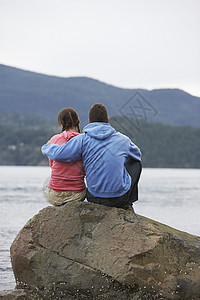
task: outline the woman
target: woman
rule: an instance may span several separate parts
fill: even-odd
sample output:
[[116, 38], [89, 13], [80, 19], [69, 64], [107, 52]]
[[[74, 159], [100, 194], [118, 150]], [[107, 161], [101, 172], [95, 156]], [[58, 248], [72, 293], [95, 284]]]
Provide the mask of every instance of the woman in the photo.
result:
[[[75, 200], [85, 200], [86, 190], [84, 180], [85, 172], [83, 166], [82, 160], [71, 162], [62, 162], [56, 161], [49, 159], [49, 164], [52, 170], [50, 179], [49, 184], [45, 191], [45, 195], [48, 201], [55, 206], [59, 206], [67, 202]], [[49, 144], [56, 144], [61, 145], [66, 142], [75, 137], [80, 133], [79, 123], [80, 123], [78, 115], [74, 109], [70, 108], [64, 108], [59, 112], [58, 117], [58, 123], [62, 128], [62, 133], [53, 136], [50, 140]]]

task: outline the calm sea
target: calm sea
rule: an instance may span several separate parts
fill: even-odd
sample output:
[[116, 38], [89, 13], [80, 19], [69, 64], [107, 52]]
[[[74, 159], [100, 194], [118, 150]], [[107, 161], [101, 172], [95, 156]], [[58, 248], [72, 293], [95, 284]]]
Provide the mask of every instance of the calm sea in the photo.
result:
[[[139, 187], [140, 195], [140, 200], [133, 205], [136, 213], [143, 215], [184, 231], [200, 236], [200, 215], [199, 211], [200, 205], [200, 169], [143, 169]], [[48, 182], [50, 174], [50, 167], [40, 167], [0, 166], [0, 210], [1, 214], [0, 223], [0, 290], [14, 288], [15, 282], [11, 267], [9, 250], [12, 242], [19, 231], [31, 217], [32, 217], [40, 210], [48, 205], [43, 195], [44, 187]]]

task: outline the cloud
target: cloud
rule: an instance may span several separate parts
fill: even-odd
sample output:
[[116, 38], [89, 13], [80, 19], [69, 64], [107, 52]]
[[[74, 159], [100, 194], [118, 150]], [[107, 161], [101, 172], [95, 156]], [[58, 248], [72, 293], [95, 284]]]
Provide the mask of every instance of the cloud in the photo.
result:
[[39, 72], [61, 76], [89, 76], [118, 86], [127, 87], [155, 88], [162, 87], [178, 87], [200, 95], [199, 85], [200, 73], [200, 36], [199, 32], [200, 24], [199, 14], [200, 10], [200, 2], [196, 0], [189, 1], [185, 0], [143, 0], [139, 1], [133, 0], [112, 0], [108, 1], [88, 0], [81, 1], [63, 0], [56, 1], [48, 0], [36, 0], [32, 1], [20, 0], [16, 1], [10, 0], [0, 0], [0, 33], [1, 45], [0, 54], [2, 63]]

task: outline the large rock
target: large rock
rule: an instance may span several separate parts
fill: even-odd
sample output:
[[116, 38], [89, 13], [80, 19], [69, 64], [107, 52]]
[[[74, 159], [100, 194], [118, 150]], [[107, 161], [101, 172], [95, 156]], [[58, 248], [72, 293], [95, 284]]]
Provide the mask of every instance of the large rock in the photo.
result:
[[22, 289], [6, 290], [0, 291], [0, 300], [28, 300], [26, 299], [35, 300], [42, 300], [42, 299], [38, 294], [33, 291], [30, 290], [26, 288], [27, 289]]
[[132, 210], [126, 210], [89, 203], [72, 202], [62, 207], [47, 207], [41, 211], [29, 221], [19, 233], [11, 247], [11, 255], [12, 265], [18, 288], [29, 289], [35, 292], [43, 299], [147, 299], [200, 299], [200, 238], [174, 229], [135, 214]]
[[0, 300], [26, 300], [27, 298], [27, 293], [25, 291], [21, 290], [2, 290], [4, 291], [0, 291]]

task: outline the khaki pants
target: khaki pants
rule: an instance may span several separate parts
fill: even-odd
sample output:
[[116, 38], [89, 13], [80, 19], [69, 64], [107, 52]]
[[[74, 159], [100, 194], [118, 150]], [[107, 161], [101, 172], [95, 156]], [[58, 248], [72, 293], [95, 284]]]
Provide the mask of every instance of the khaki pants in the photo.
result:
[[46, 187], [45, 192], [46, 199], [53, 205], [58, 206], [62, 205], [68, 202], [77, 200], [82, 201], [85, 199], [86, 193], [86, 189], [80, 192], [74, 192], [68, 191], [56, 192], [52, 189], [48, 187]]

